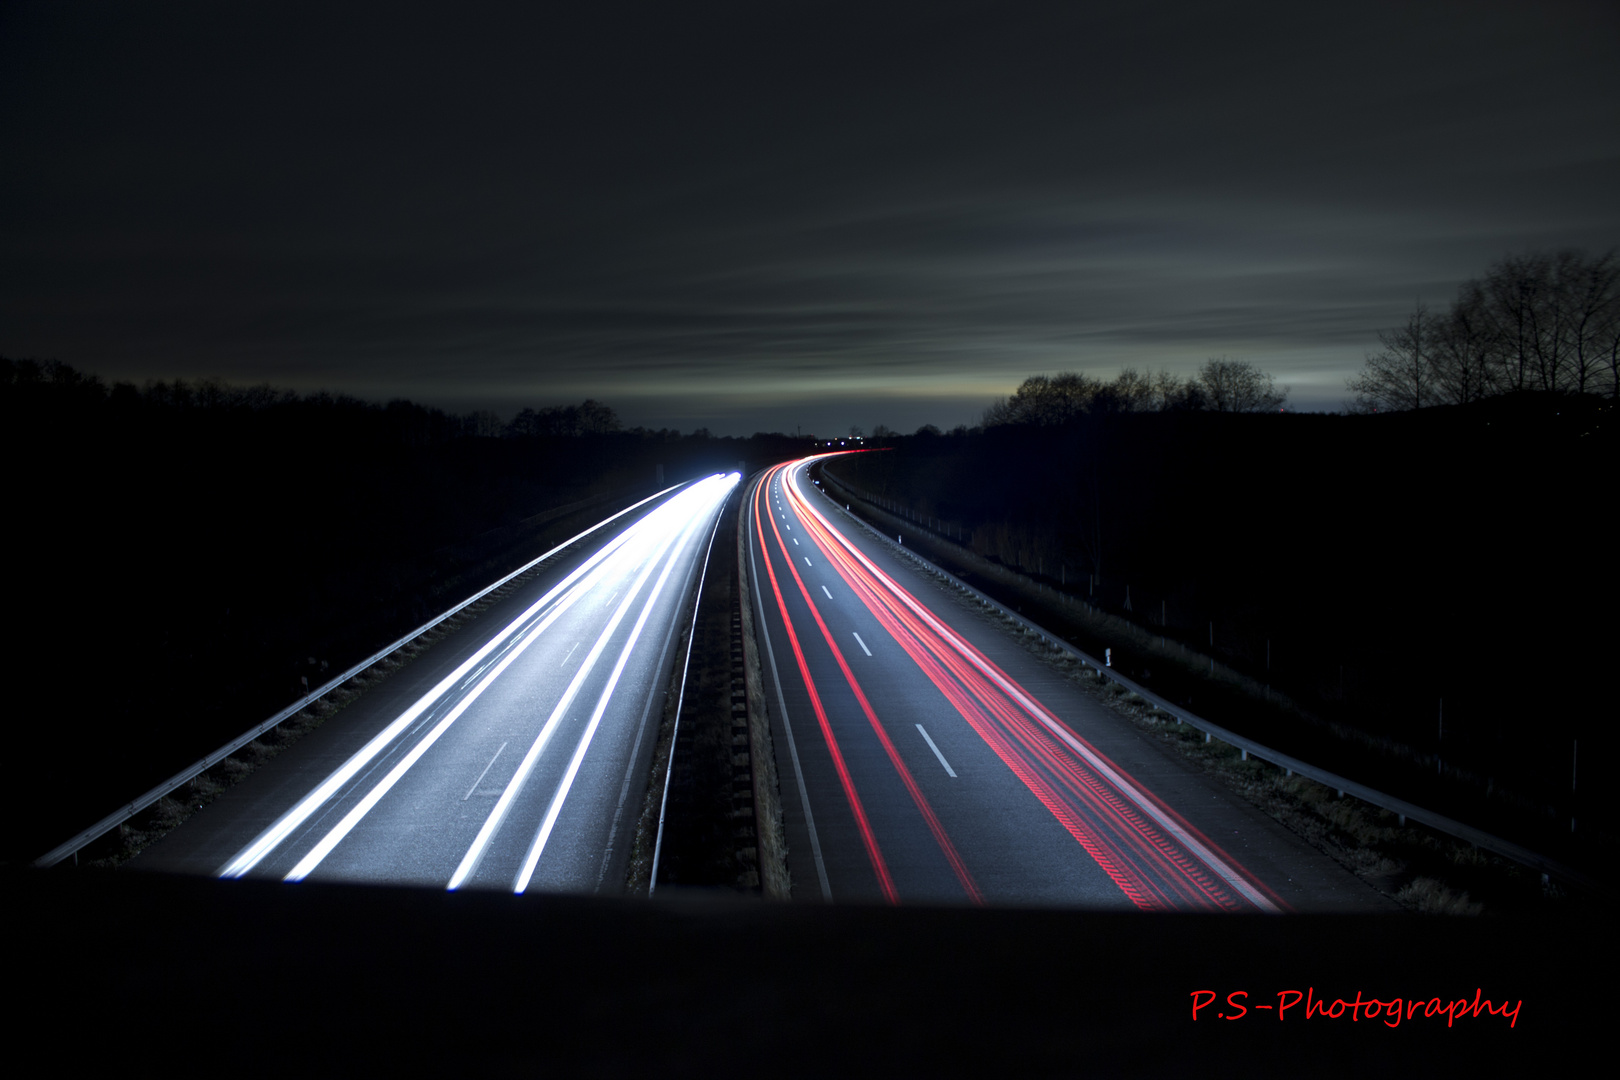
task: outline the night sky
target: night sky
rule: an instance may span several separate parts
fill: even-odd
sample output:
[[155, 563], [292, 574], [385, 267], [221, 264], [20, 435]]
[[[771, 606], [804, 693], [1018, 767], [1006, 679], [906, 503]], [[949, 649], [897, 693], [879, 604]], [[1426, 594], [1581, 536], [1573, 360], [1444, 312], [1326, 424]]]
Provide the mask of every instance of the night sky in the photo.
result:
[[0, 355], [59, 360], [109, 381], [207, 377], [501, 413], [598, 397], [630, 424], [732, 433], [967, 424], [1030, 373], [1080, 369], [1108, 378], [1126, 364], [1187, 374], [1212, 355], [1252, 360], [1291, 387], [1294, 408], [1338, 410], [1346, 378], [1420, 299], [1438, 307], [1505, 253], [1573, 246], [1596, 254], [1620, 243], [1620, 6], [1609, 2], [1006, 4], [312, 4], [279, 3], [0, 3]]

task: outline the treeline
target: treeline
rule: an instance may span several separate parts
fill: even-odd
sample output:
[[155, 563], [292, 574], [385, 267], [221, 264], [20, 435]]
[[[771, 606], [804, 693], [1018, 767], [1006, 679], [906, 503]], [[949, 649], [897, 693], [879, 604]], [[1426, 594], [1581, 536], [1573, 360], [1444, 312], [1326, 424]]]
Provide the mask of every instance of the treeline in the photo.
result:
[[502, 433], [508, 437], [575, 437], [610, 433], [620, 430], [619, 420], [611, 408], [592, 399], [587, 399], [582, 404], [543, 408], [537, 411], [531, 408], [523, 408], [510, 424], [506, 425]]
[[346, 430], [352, 437], [417, 446], [442, 444], [478, 434], [487, 425], [479, 414], [457, 415], [398, 399], [382, 405], [345, 395], [319, 392], [305, 394], [268, 385], [238, 386], [215, 381], [150, 380], [141, 386], [124, 381], [108, 385], [98, 377], [54, 360], [40, 361], [0, 357], [0, 406], [9, 422], [35, 428], [60, 422], [104, 422], [109, 419], [171, 423], [208, 418], [268, 426], [312, 426]]
[[1509, 256], [1492, 265], [1481, 278], [1464, 282], [1449, 309], [1434, 313], [1420, 302], [1402, 327], [1379, 333], [1382, 350], [1367, 357], [1363, 370], [1347, 380], [1351, 412], [1390, 412], [1450, 404], [1463, 405], [1499, 395], [1531, 391], [1620, 396], [1620, 260], [1614, 250], [1593, 258], [1575, 250]]
[[492, 580], [629, 501], [681, 480], [791, 456], [799, 445], [783, 436], [730, 439], [671, 431], [622, 430], [608, 406], [590, 402], [551, 411], [556, 423], [527, 432], [403, 400], [379, 404], [339, 395], [184, 381], [109, 384], [60, 362], [0, 359], [0, 454], [6, 469], [9, 563], [0, 597], [14, 622], [9, 668], [42, 694], [36, 707], [14, 710], [0, 780], [26, 811], [11, 816], [0, 836], [0, 861], [31, 858], [293, 700], [303, 688], [359, 660]]
[[[44, 410], [47, 415], [62, 412], [89, 415], [86, 410], [101, 408], [127, 415], [171, 416], [181, 414], [245, 417], [255, 415], [322, 417], [353, 430], [414, 446], [445, 443], [467, 438], [577, 438], [615, 434], [668, 441], [684, 437], [674, 429], [624, 428], [612, 407], [589, 398], [579, 404], [523, 409], [508, 423], [491, 410], [476, 410], [459, 415], [398, 398], [382, 404], [324, 391], [304, 393], [265, 384], [244, 386], [213, 380], [149, 380], [140, 386], [126, 381], [108, 385], [96, 375], [83, 373], [56, 360], [0, 359], [0, 407], [24, 421], [23, 413]], [[705, 429], [688, 436], [703, 440], [713, 439]]]
[[1274, 412], [1283, 409], [1290, 389], [1276, 387], [1274, 377], [1247, 361], [1213, 358], [1206, 361], [1191, 377], [1183, 378], [1166, 371], [1142, 372], [1127, 366], [1110, 382], [1079, 371], [1028, 377], [1010, 397], [993, 402], [983, 413], [983, 428], [1020, 425], [1050, 427], [1068, 424], [1086, 415], [1151, 412]]
[[338, 444], [384, 451], [506, 441], [529, 444], [509, 451], [532, 463], [553, 452], [572, 454], [588, 452], [575, 443], [617, 448], [608, 457], [648, 453], [677, 472], [688, 461], [729, 468], [775, 462], [813, 447], [814, 438], [761, 431], [747, 437], [719, 436], [702, 427], [687, 433], [671, 428], [625, 427], [609, 405], [589, 398], [579, 404], [521, 409], [510, 422], [488, 409], [457, 414], [398, 398], [383, 404], [325, 391], [306, 393], [267, 385], [241, 386], [208, 379], [108, 383], [55, 360], [0, 358], [0, 423], [15, 452], [26, 455], [28, 446], [41, 439], [54, 443], [53, 454], [95, 455], [115, 431], [120, 439], [142, 431], [157, 439], [222, 434], [238, 439], [256, 433], [272, 441], [282, 438], [302, 442], [314, 436], [327, 450]]

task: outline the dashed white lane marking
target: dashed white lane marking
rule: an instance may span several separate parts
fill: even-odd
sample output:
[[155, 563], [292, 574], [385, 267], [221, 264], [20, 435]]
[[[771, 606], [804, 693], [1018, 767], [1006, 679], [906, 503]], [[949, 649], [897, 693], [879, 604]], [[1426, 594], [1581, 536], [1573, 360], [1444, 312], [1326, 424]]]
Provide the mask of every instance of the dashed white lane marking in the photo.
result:
[[862, 638], [858, 633], [854, 633], [855, 638], [865, 653], [869, 657], [873, 655]]
[[503, 742], [485, 768], [474, 783], [469, 789], [463, 800], [466, 802], [482, 782], [490, 769], [507, 746], [507, 742]]
[[954, 779], [957, 775], [950, 766], [937, 746], [920, 723], [915, 725], [945, 770]]
[[825, 585], [821, 585], [823, 591], [829, 600], [833, 599], [828, 589]]

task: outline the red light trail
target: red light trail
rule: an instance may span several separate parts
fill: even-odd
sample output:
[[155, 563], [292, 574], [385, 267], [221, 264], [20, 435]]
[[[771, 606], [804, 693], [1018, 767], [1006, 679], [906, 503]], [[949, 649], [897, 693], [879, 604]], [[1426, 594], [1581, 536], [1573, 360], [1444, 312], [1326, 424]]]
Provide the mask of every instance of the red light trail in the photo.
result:
[[[876, 714], [826, 624], [790, 556], [784, 561], [859, 705], [969, 898], [981, 904], [983, 897], [961, 857]], [[817, 719], [832, 754], [841, 781], [886, 899], [897, 904], [898, 896], [834, 736], [787, 610], [771, 560], [767, 558], [766, 565], [774, 594]], [[762, 548], [765, 540], [758, 503], [777, 471], [772, 471], [756, 489], [754, 517]], [[786, 555], [786, 547], [774, 518], [770, 520], [778, 548]]]
[[[1136, 906], [1145, 910], [1283, 910], [1285, 905], [1270, 889], [1041, 705], [1032, 695], [875, 565], [811, 506], [791, 482], [780, 485], [808, 537], [853, 592], [976, 733]], [[889, 739], [789, 557], [785, 559], [815, 621], [868, 720], [969, 897], [981, 901], [969, 871]], [[882, 867], [882, 857], [836, 743], [773, 571], [769, 570], [773, 591], [820, 724], [875, 867]], [[797, 462], [771, 470], [755, 492], [755, 528], [763, 549], [766, 540], [759, 513], [760, 492], [805, 463]], [[886, 897], [896, 901], [893, 883], [885, 868], [878, 875]], [[788, 554], [773, 517], [772, 530], [778, 549]]]

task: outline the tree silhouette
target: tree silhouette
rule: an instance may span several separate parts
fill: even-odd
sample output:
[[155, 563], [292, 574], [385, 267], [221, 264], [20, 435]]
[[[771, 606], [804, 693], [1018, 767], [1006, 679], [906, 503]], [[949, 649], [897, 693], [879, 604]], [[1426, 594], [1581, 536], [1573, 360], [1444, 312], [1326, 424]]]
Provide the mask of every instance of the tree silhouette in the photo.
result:
[[1062, 372], [1052, 376], [1038, 375], [1026, 378], [1011, 397], [991, 404], [984, 414], [984, 427], [1004, 425], [1058, 426], [1068, 423], [1089, 412], [1103, 384], [1085, 373]]
[[1234, 412], [1274, 411], [1283, 405], [1289, 389], [1276, 387], [1273, 377], [1248, 362], [1223, 359], [1209, 359], [1194, 377], [1185, 381], [1166, 371], [1140, 372], [1127, 365], [1112, 382], [1104, 382], [1080, 371], [1028, 377], [1010, 397], [992, 402], [983, 413], [983, 427], [1013, 426], [1060, 427], [1092, 414], [1212, 410]]
[[1481, 278], [1465, 282], [1445, 316], [1430, 316], [1421, 304], [1403, 327], [1379, 334], [1384, 351], [1368, 356], [1365, 368], [1346, 383], [1356, 397], [1352, 410], [1411, 409], [1440, 404], [1464, 404], [1497, 394], [1530, 391], [1620, 395], [1620, 260], [1614, 250], [1592, 259], [1573, 249], [1556, 252], [1509, 255], [1490, 266]]
[[1270, 412], [1279, 410], [1287, 399], [1288, 387], [1277, 390], [1273, 377], [1250, 362], [1223, 358], [1211, 358], [1201, 365], [1196, 376], [1196, 382], [1205, 395], [1208, 409], [1219, 412]]
[[1404, 325], [1394, 330], [1379, 332], [1379, 338], [1383, 351], [1367, 357], [1363, 370], [1346, 381], [1347, 388], [1356, 395], [1350, 411], [1366, 413], [1408, 410], [1436, 404], [1436, 364], [1434, 358], [1437, 329], [1425, 307], [1420, 302]]

